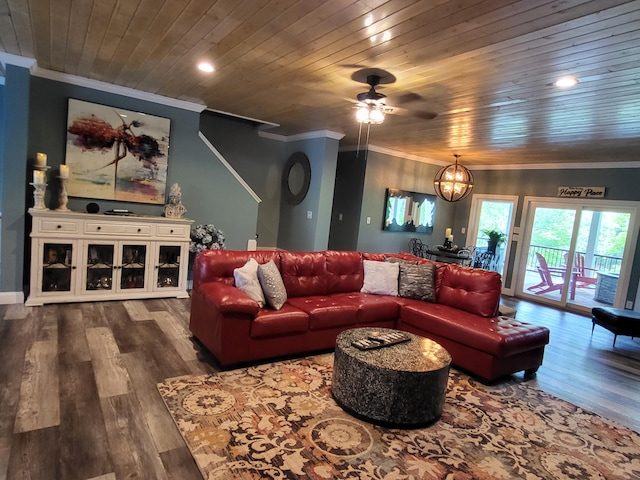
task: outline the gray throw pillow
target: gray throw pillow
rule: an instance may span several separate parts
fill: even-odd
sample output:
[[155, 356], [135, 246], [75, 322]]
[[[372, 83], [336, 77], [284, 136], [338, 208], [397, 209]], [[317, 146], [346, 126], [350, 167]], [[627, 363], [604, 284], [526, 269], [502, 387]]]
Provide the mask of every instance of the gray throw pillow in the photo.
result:
[[286, 301], [287, 299], [287, 293], [280, 273], [272, 259], [267, 263], [258, 266], [258, 276], [267, 304], [276, 310], [280, 310]]
[[435, 286], [435, 264], [413, 264], [399, 263], [399, 297], [416, 299], [434, 303], [436, 301]]

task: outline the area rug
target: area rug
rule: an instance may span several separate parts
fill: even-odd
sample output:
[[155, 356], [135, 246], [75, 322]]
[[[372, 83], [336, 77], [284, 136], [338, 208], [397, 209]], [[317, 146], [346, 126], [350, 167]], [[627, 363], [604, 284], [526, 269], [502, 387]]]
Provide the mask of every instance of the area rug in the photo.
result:
[[158, 385], [160, 393], [205, 479], [383, 479], [388, 480], [433, 479], [623, 479], [640, 478], [640, 435], [523, 383], [512, 381], [494, 386], [487, 386], [455, 370], [451, 372], [443, 414], [440, 420], [427, 427], [416, 429], [397, 429], [380, 427], [350, 416], [337, 405], [331, 395], [333, 355], [327, 354], [213, 374], [169, 379]]

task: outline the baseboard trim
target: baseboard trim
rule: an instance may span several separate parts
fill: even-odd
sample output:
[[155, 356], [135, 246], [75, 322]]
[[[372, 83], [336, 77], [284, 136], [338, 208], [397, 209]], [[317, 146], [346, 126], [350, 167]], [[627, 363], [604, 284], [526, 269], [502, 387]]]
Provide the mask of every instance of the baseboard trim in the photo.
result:
[[24, 292], [0, 292], [0, 305], [11, 304], [19, 304], [24, 303]]

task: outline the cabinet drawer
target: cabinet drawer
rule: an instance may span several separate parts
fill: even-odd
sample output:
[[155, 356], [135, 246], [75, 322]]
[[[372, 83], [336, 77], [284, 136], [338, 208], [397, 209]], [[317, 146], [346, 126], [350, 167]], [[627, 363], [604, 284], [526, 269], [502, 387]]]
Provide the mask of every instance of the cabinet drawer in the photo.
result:
[[38, 232], [48, 232], [71, 233], [78, 233], [79, 226], [77, 222], [62, 221], [46, 219], [39, 219], [38, 224]]
[[189, 227], [180, 225], [176, 226], [172, 226], [158, 225], [157, 230], [157, 236], [167, 237], [171, 237], [183, 239], [189, 237], [190, 231]]
[[149, 236], [151, 235], [151, 226], [144, 224], [139, 225], [131, 224], [123, 224], [109, 222], [109, 223], [87, 221], [85, 224], [85, 228], [84, 233], [88, 234], [103, 235], [114, 235]]

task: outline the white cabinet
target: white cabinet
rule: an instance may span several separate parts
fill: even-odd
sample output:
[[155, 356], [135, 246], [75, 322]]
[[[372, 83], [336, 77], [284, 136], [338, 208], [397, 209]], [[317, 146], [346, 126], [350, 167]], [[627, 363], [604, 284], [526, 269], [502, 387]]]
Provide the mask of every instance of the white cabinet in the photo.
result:
[[30, 293], [25, 305], [32, 306], [52, 303], [122, 299], [173, 297], [187, 298], [186, 292], [191, 220], [146, 216], [116, 216], [29, 209], [33, 222], [31, 236], [32, 241]]

